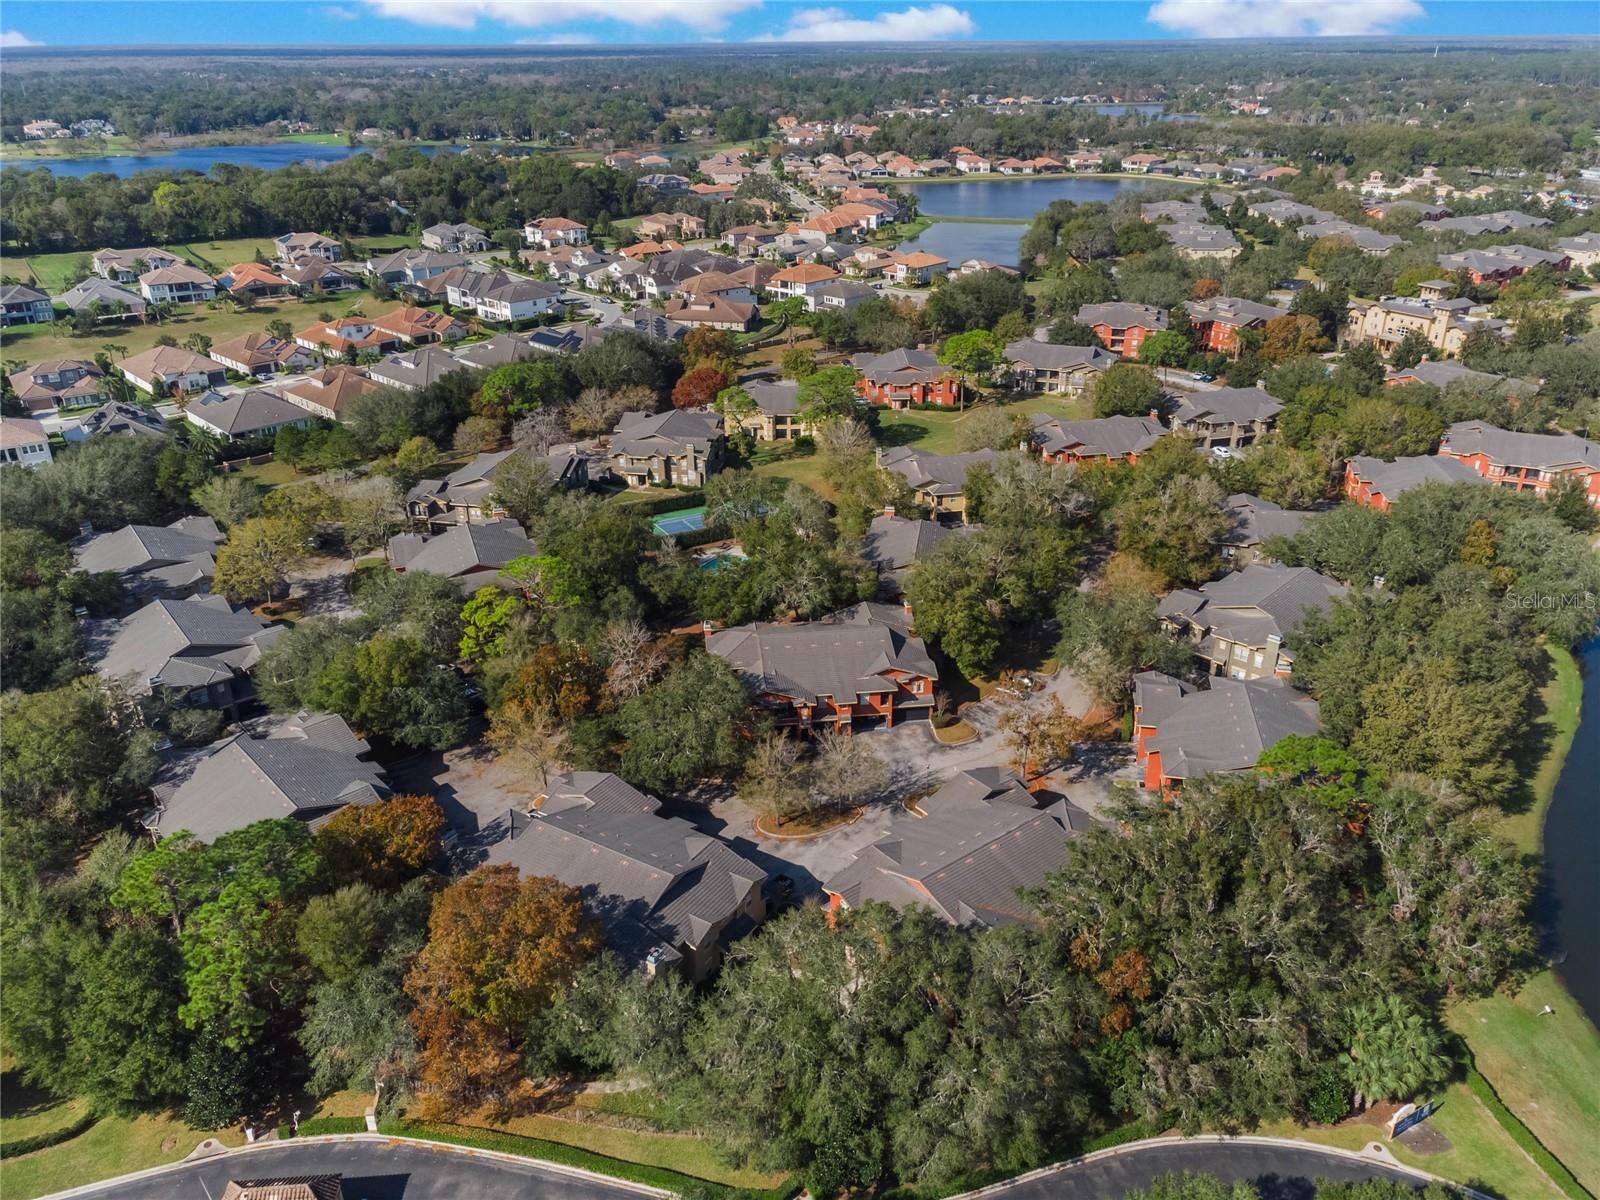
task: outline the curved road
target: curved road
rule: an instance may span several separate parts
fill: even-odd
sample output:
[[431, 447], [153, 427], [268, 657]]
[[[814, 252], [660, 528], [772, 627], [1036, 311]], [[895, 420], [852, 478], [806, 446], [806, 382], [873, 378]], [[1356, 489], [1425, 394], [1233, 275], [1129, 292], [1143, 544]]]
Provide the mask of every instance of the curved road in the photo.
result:
[[72, 1192], [71, 1196], [123, 1200], [219, 1200], [230, 1179], [342, 1173], [344, 1200], [634, 1200], [657, 1194], [651, 1190], [566, 1172], [533, 1162], [520, 1163], [467, 1151], [375, 1138], [348, 1141], [272, 1143], [248, 1151], [225, 1154], [140, 1178], [124, 1179]]
[[1214, 1175], [1228, 1183], [1247, 1182], [1255, 1184], [1265, 1200], [1300, 1200], [1311, 1195], [1311, 1182], [1319, 1178], [1344, 1182], [1385, 1179], [1421, 1186], [1429, 1180], [1405, 1169], [1324, 1150], [1305, 1144], [1173, 1139], [1137, 1145], [1099, 1154], [1082, 1161], [1036, 1172], [1012, 1182], [997, 1184], [970, 1195], [990, 1200], [1118, 1200], [1131, 1190], [1148, 1188], [1154, 1180], [1169, 1173], [1186, 1171]]

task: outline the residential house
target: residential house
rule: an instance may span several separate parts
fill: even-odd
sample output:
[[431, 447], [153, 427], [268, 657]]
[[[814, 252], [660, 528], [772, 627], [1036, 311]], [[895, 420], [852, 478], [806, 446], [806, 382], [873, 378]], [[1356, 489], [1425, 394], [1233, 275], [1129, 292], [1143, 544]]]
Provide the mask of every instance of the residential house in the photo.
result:
[[46, 465], [53, 461], [48, 435], [40, 422], [29, 418], [0, 416], [0, 466], [19, 466], [34, 468]]
[[1572, 267], [1590, 269], [1600, 264], [1600, 232], [1590, 232], [1575, 236], [1557, 239], [1554, 243], [1554, 249], [1566, 256]]
[[[697, 300], [718, 299], [741, 304], [756, 304], [757, 295], [748, 278], [738, 278], [721, 270], [708, 270], [703, 273], [690, 275], [677, 283], [677, 293], [684, 297]], [[753, 264], [744, 271], [757, 269]]]
[[1321, 728], [1317, 702], [1280, 680], [1212, 678], [1210, 689], [1196, 690], [1189, 684], [1158, 672], [1143, 672], [1134, 677], [1134, 735], [1136, 759], [1144, 768], [1141, 786], [1154, 791], [1172, 791], [1203, 776], [1252, 769], [1265, 751], [1288, 736], [1314, 736]]
[[1382, 199], [1370, 203], [1365, 209], [1366, 214], [1373, 219], [1382, 220], [1392, 215], [1401, 214], [1413, 217], [1421, 223], [1434, 222], [1452, 215], [1450, 209], [1441, 205], [1406, 199]]
[[330, 356], [368, 352], [381, 353], [397, 349], [402, 342], [397, 334], [377, 327], [371, 319], [364, 316], [350, 316], [318, 324], [295, 333], [295, 341], [298, 346]]
[[524, 227], [524, 238], [529, 245], [549, 249], [561, 246], [577, 246], [589, 244], [590, 238], [589, 227], [581, 222], [562, 217], [545, 217], [528, 221]]
[[1224, 502], [1224, 513], [1230, 521], [1229, 529], [1217, 540], [1223, 559], [1234, 568], [1246, 567], [1260, 561], [1271, 561], [1262, 548], [1269, 537], [1293, 537], [1312, 513], [1288, 510], [1263, 498], [1242, 493], [1229, 496]]
[[216, 286], [236, 297], [247, 295], [256, 299], [280, 296], [295, 290], [295, 284], [285, 277], [258, 263], [249, 262], [233, 265], [215, 279]]
[[388, 561], [396, 572], [437, 575], [454, 581], [464, 593], [470, 594], [483, 587], [499, 585], [512, 586], [502, 575], [502, 569], [513, 560], [534, 555], [534, 546], [516, 521], [503, 517], [491, 517], [472, 522], [452, 525], [440, 532], [427, 534], [403, 533], [390, 538], [387, 548]]
[[759, 311], [755, 304], [729, 300], [717, 295], [698, 297], [679, 295], [668, 300], [663, 308], [664, 317], [682, 326], [709, 328], [734, 331], [747, 331], [755, 325]]
[[185, 263], [148, 271], [138, 277], [140, 293], [147, 302], [198, 303], [209, 301], [216, 296], [216, 283], [207, 273]]
[[1195, 589], [1178, 589], [1162, 599], [1157, 609], [1168, 630], [1193, 642], [1196, 654], [1214, 675], [1224, 675], [1234, 679], [1287, 678], [1292, 671], [1293, 653], [1287, 643], [1309, 612], [1324, 612], [1349, 590], [1344, 585], [1307, 568], [1256, 563]]
[[167, 836], [184, 830], [204, 844], [260, 821], [293, 818], [315, 829], [348, 806], [381, 804], [389, 792], [380, 768], [365, 758], [370, 748], [339, 715], [301, 711], [259, 737], [245, 730], [197, 749], [179, 753], [166, 763], [152, 789], [157, 805], [139, 820], [153, 836]]
[[254, 697], [254, 685], [248, 674], [267, 647], [287, 629], [259, 620], [243, 607], [234, 610], [220, 594], [176, 599], [157, 598], [123, 619], [105, 622], [103, 633], [90, 638], [90, 656], [96, 671], [104, 678], [123, 681], [135, 696], [161, 694], [180, 706], [236, 710], [239, 705]]
[[437, 223], [423, 230], [420, 239], [421, 246], [425, 249], [450, 254], [463, 254], [486, 251], [491, 248], [491, 241], [486, 231], [468, 223]]
[[254, 388], [227, 393], [208, 391], [189, 402], [183, 412], [188, 422], [212, 433], [225, 442], [269, 437], [284, 427], [306, 428], [311, 420], [305, 409], [268, 390]]
[[423, 249], [407, 249], [369, 259], [364, 266], [368, 274], [394, 285], [414, 287], [450, 269], [468, 265], [466, 259], [459, 254], [439, 252]]
[[313, 257], [285, 266], [280, 273], [292, 286], [301, 295], [333, 294], [362, 288], [362, 281], [353, 268], [332, 263]]
[[1542, 434], [1507, 431], [1482, 421], [1467, 421], [1455, 423], [1446, 430], [1437, 454], [1464, 464], [1497, 486], [1543, 494], [1568, 476], [1581, 482], [1590, 505], [1600, 507], [1600, 445], [1569, 433]]
[[929, 554], [948, 536], [959, 534], [965, 527], [946, 526], [928, 519], [898, 517], [891, 505], [872, 520], [863, 540], [862, 557], [877, 569], [881, 580], [891, 591], [899, 592], [904, 577], [915, 562]]
[[264, 1177], [234, 1180], [230, 1179], [221, 1192], [219, 1200], [344, 1200], [342, 1174]]
[[920, 349], [903, 348], [880, 354], [864, 352], [852, 356], [851, 363], [862, 374], [857, 384], [857, 391], [866, 402], [901, 409], [916, 405], [958, 406], [964, 397], [960, 376], [941, 365], [933, 352]]
[[158, 346], [123, 360], [116, 366], [122, 375], [143, 391], [161, 397], [190, 393], [223, 386], [226, 382], [226, 366], [209, 358], [178, 347]]
[[53, 414], [59, 410], [83, 407], [99, 403], [105, 387], [104, 373], [94, 363], [84, 360], [64, 359], [39, 362], [9, 375], [8, 381], [16, 398], [34, 417]]
[[1465, 271], [1475, 285], [1491, 282], [1505, 283], [1539, 266], [1547, 266], [1562, 276], [1571, 268], [1571, 261], [1562, 250], [1549, 251], [1518, 244], [1511, 244], [1439, 255], [1435, 261], [1447, 272]]
[[804, 296], [811, 290], [839, 278], [839, 272], [820, 263], [803, 263], [777, 272], [769, 281], [768, 290], [774, 296], [781, 298]]
[[1074, 346], [1058, 345], [1033, 338], [1024, 338], [1005, 346], [1004, 361], [1010, 366], [1012, 386], [1020, 391], [1078, 397], [1085, 395], [1101, 373], [1119, 361], [1117, 356], [1099, 346]]
[[117, 401], [110, 401], [77, 418], [75, 426], [68, 426], [62, 430], [63, 439], [70, 442], [85, 441], [99, 435], [122, 435], [147, 438], [153, 440], [164, 440], [169, 432], [164, 418], [152, 407], [144, 407]]
[[1261, 330], [1268, 321], [1287, 314], [1288, 310], [1240, 298], [1218, 296], [1206, 300], [1188, 301], [1185, 306], [1190, 318], [1198, 347], [1205, 352], [1236, 354], [1240, 348], [1239, 332], [1246, 329]]
[[1422, 227], [1434, 231], [1453, 230], [1472, 236], [1484, 234], [1503, 235], [1519, 230], [1550, 227], [1553, 223], [1548, 219], [1512, 210], [1502, 210], [1493, 213], [1429, 219], [1425, 217], [1420, 223]]
[[1453, 483], [1467, 482], [1481, 483], [1486, 481], [1471, 466], [1448, 457], [1425, 455], [1400, 458], [1388, 461], [1368, 456], [1354, 456], [1346, 462], [1343, 483], [1344, 495], [1353, 502], [1386, 512], [1404, 492], [1428, 482]]
[[390, 335], [400, 342], [415, 346], [456, 341], [465, 336], [468, 331], [466, 323], [443, 313], [415, 306], [402, 306], [373, 318], [372, 325], [376, 332]]
[[957, 275], [964, 276], [986, 271], [994, 271], [1013, 276], [1020, 274], [1019, 270], [1015, 267], [1002, 264], [989, 260], [974, 258], [963, 261], [955, 271]]
[[763, 888], [768, 873], [724, 841], [679, 818], [660, 815], [660, 802], [609, 773], [574, 772], [553, 777], [526, 812], [511, 811], [505, 836], [488, 847], [487, 862], [514, 865], [523, 876], [555, 879], [581, 891], [585, 907], [602, 925], [608, 945], [627, 967], [653, 976], [679, 972], [691, 982], [703, 982], [715, 972], [725, 945], [754, 930], [767, 916]]
[[1038, 922], [1038, 915], [1023, 897], [1066, 863], [1071, 840], [1091, 827], [1094, 819], [1062, 797], [1042, 806], [1018, 776], [1004, 768], [991, 766], [962, 770], [931, 795], [893, 812], [885, 836], [856, 852], [851, 862], [823, 883], [831, 912], [877, 900], [899, 909], [922, 906], [956, 927], [979, 927]]
[[107, 249], [96, 252], [91, 259], [91, 268], [98, 275], [115, 283], [127, 284], [136, 282], [142, 274], [154, 270], [178, 265], [183, 261], [175, 254], [153, 247], [130, 249]]
[[990, 173], [993, 169], [993, 163], [991, 159], [974, 153], [961, 153], [952, 155], [956, 171], [963, 174], [973, 174]]
[[1177, 224], [1203, 224], [1209, 221], [1209, 213], [1203, 204], [1191, 201], [1175, 200], [1159, 201], [1140, 204], [1141, 219], [1148, 223], [1166, 221]]
[[713, 183], [694, 183], [689, 186], [688, 192], [708, 201], [717, 201], [726, 202], [734, 199], [737, 191], [736, 186]]
[[628, 412], [621, 417], [611, 439], [612, 468], [631, 488], [656, 484], [699, 486], [721, 469], [726, 445], [720, 415], [708, 410], [676, 409], [663, 413]]
[[968, 470], [979, 462], [991, 466], [999, 456], [994, 450], [981, 450], [955, 454], [941, 455], [903, 446], [877, 452], [877, 466], [901, 476], [917, 501], [931, 512], [936, 519], [953, 518], [964, 524], [967, 520], [967, 502], [965, 487]]
[[100, 319], [125, 319], [143, 317], [148, 303], [138, 293], [99, 277], [94, 277], [80, 281], [55, 298], [55, 302], [75, 313], [92, 312]]
[[706, 229], [704, 219], [682, 212], [659, 212], [641, 218], [637, 226], [637, 232], [643, 237], [664, 239], [668, 238], [689, 239], [704, 237]]
[[847, 312], [868, 300], [876, 298], [877, 294], [870, 286], [838, 278], [807, 291], [804, 300], [807, 310], [811, 312]]
[[1439, 360], [1425, 357], [1410, 368], [1388, 368], [1385, 373], [1385, 386], [1421, 384], [1441, 389], [1463, 384], [1467, 384], [1508, 392], [1536, 390], [1536, 385], [1490, 373], [1472, 370], [1455, 361]]
[[577, 339], [571, 330], [540, 329], [529, 333], [501, 333], [486, 341], [464, 346], [453, 352], [456, 360], [465, 366], [477, 369], [486, 369], [530, 359], [539, 351], [565, 353], [575, 352]]
[[46, 324], [54, 320], [54, 309], [52, 300], [47, 294], [22, 284], [6, 283], [0, 285], [0, 326], [6, 327], [29, 324]]
[[315, 416], [334, 421], [343, 420], [348, 414], [351, 403], [359, 397], [377, 391], [381, 385], [354, 366], [338, 365], [310, 372], [304, 379], [282, 388], [280, 393], [283, 399], [304, 409]]
[[1036, 413], [1031, 415], [1032, 429], [1029, 443], [1038, 450], [1044, 462], [1074, 465], [1092, 462], [1133, 464], [1169, 431], [1154, 417], [1134, 417], [1122, 415], [1086, 420], [1067, 420], [1044, 413]]
[[812, 427], [799, 419], [798, 382], [794, 380], [750, 379], [738, 384], [752, 400], [754, 407], [750, 412], [726, 418], [729, 426], [742, 428], [761, 441], [786, 441], [812, 432]]
[[1161, 227], [1161, 231], [1180, 257], [1192, 259], [1215, 259], [1230, 260], [1242, 253], [1242, 246], [1227, 227], [1207, 224], [1182, 224]]
[[923, 251], [914, 251], [909, 253], [898, 255], [885, 267], [885, 275], [901, 285], [928, 286], [934, 278], [948, 273], [950, 266], [948, 259]]
[[1431, 300], [1386, 296], [1376, 301], [1350, 300], [1343, 341], [1347, 344], [1371, 342], [1386, 356], [1412, 331], [1419, 333], [1437, 350], [1444, 354], [1458, 354], [1467, 336], [1476, 329], [1505, 330], [1506, 321], [1477, 314], [1478, 306], [1469, 299]]
[[[515, 449], [480, 453], [469, 462], [442, 478], [419, 480], [406, 495], [407, 514], [413, 521], [422, 522], [436, 530], [497, 519], [505, 514], [491, 503], [496, 477], [502, 468], [525, 460], [528, 452]], [[584, 488], [588, 484], [587, 459], [570, 447], [562, 447], [543, 457], [552, 487]]]
[[1149, 334], [1167, 329], [1168, 315], [1161, 309], [1146, 305], [1120, 302], [1083, 305], [1077, 313], [1076, 322], [1092, 329], [1104, 348], [1127, 358], [1137, 358], [1139, 346]]
[[1205, 391], [1179, 393], [1171, 427], [1196, 439], [1199, 445], [1207, 449], [1222, 447], [1236, 449], [1251, 445], [1272, 428], [1283, 406], [1259, 385], [1246, 388], [1221, 388]]
[[852, 732], [930, 718], [938, 672], [923, 641], [912, 633], [911, 618], [902, 606], [861, 603], [814, 622], [756, 623], [706, 632], [706, 649], [729, 663], [781, 728], [798, 730], [829, 729]]
[[1304, 240], [1328, 238], [1341, 238], [1349, 241], [1355, 248], [1363, 253], [1379, 257], [1385, 256], [1405, 240], [1396, 236], [1383, 234], [1375, 230], [1346, 221], [1336, 220], [1305, 223], [1298, 228], [1298, 236]]
[[1148, 173], [1151, 168], [1162, 162], [1161, 156], [1146, 152], [1123, 156], [1120, 161], [1121, 170], [1131, 173]]
[[638, 183], [642, 186], [651, 188], [664, 196], [685, 192], [689, 189], [690, 183], [687, 177], [681, 175], [668, 173], [650, 173], [640, 177]]
[[339, 241], [314, 232], [291, 232], [274, 238], [276, 260], [286, 265], [298, 263], [311, 258], [327, 263], [339, 262], [342, 257], [342, 247]]
[[467, 368], [441, 345], [426, 345], [414, 350], [390, 353], [366, 367], [368, 375], [378, 383], [411, 391], [420, 391], [437, 380], [455, 371]]
[[1299, 223], [1333, 221], [1340, 220], [1336, 214], [1288, 199], [1276, 199], [1247, 205], [1247, 211], [1252, 215], [1262, 217], [1273, 225], [1282, 226]]
[[281, 338], [271, 334], [258, 332], [247, 334], [213, 345], [209, 356], [229, 369], [253, 377], [269, 377], [280, 372], [297, 372], [316, 366], [316, 356], [293, 340]]

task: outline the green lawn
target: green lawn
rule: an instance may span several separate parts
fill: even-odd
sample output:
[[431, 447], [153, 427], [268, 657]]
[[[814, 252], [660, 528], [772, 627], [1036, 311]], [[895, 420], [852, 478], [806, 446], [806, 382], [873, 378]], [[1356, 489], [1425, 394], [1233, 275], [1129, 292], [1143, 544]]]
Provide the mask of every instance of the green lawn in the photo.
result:
[[88, 1101], [81, 1099], [60, 1099], [23, 1083], [18, 1072], [8, 1071], [0, 1079], [0, 1143], [9, 1143], [62, 1129], [71, 1125], [88, 1111]]
[[753, 458], [752, 467], [754, 473], [804, 484], [826, 499], [834, 501], [838, 498], [833, 488], [822, 476], [822, 465], [820, 457], [816, 454], [798, 455], [788, 452], [788, 447], [760, 449]]
[[398, 305], [400, 301], [379, 301], [367, 290], [314, 299], [286, 299], [262, 302], [250, 310], [237, 310], [225, 305], [214, 308], [204, 305], [185, 309], [162, 325], [134, 322], [119, 325], [103, 324], [90, 336], [78, 337], [49, 325], [17, 326], [5, 331], [4, 358], [33, 362], [58, 358], [88, 358], [107, 342], [125, 348], [130, 356], [153, 347], [164, 333], [181, 343], [192, 334], [203, 333], [215, 343], [249, 332], [262, 331], [270, 321], [282, 318], [297, 330], [313, 324], [324, 311], [340, 316], [359, 304], [369, 315], [384, 312]]
[[0, 1188], [7, 1200], [23, 1200], [180, 1160], [205, 1138], [213, 1136], [233, 1146], [244, 1140], [235, 1129], [212, 1134], [194, 1130], [171, 1116], [143, 1116], [135, 1118], [106, 1117], [75, 1139], [0, 1164]]
[[253, 480], [260, 488], [268, 490], [291, 483], [301, 478], [297, 471], [286, 463], [273, 461], [268, 463], [252, 464], [240, 468], [234, 473]]
[[1253, 1132], [1268, 1136], [1290, 1137], [1355, 1151], [1374, 1141], [1384, 1145], [1403, 1163], [1449, 1179], [1472, 1185], [1508, 1200], [1559, 1200], [1563, 1194], [1528, 1159], [1464, 1084], [1456, 1083], [1441, 1092], [1439, 1109], [1426, 1123], [1449, 1140], [1453, 1148], [1440, 1154], [1417, 1155], [1400, 1143], [1387, 1140], [1380, 1128], [1358, 1122], [1329, 1127], [1303, 1127], [1287, 1121], [1270, 1123]]
[[770, 1175], [725, 1164], [710, 1144], [696, 1135], [617, 1128], [592, 1122], [581, 1122], [548, 1115], [535, 1115], [510, 1120], [494, 1128], [520, 1135], [553, 1141], [630, 1162], [659, 1167], [734, 1187], [757, 1189], [775, 1186], [784, 1176]]
[[[886, 445], [911, 445], [920, 450], [941, 454], [955, 453], [958, 449], [958, 437], [961, 426], [978, 408], [970, 407], [964, 411], [922, 410], [886, 410], [880, 413], [878, 440]], [[1005, 406], [1007, 413], [1029, 413], [1042, 412], [1073, 419], [1081, 419], [1090, 416], [1088, 401], [1041, 395], [1028, 397]]]
[[333, 145], [346, 145], [348, 140], [344, 133], [298, 133], [279, 135], [277, 141], [304, 144]]

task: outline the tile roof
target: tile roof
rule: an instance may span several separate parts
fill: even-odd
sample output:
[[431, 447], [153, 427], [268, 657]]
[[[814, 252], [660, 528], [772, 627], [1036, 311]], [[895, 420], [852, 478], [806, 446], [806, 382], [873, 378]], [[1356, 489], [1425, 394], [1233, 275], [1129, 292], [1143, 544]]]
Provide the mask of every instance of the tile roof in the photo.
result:
[[108, 679], [128, 679], [135, 694], [148, 694], [153, 681], [185, 687], [226, 680], [237, 671], [247, 670], [259, 660], [262, 649], [283, 633], [284, 627], [271, 625], [252, 616], [246, 608], [233, 609], [221, 595], [177, 600], [157, 599], [125, 618], [108, 624], [106, 641], [91, 651], [96, 671]]
[[1089, 327], [1105, 325], [1115, 329], [1138, 327], [1154, 330], [1167, 329], [1168, 315], [1161, 309], [1146, 305], [1120, 302], [1083, 305], [1077, 313], [1076, 322]]
[[1169, 431], [1160, 422], [1148, 417], [1115, 416], [1077, 421], [1065, 420], [1042, 412], [1032, 415], [1033, 443], [1048, 455], [1069, 451], [1078, 457], [1120, 459], [1145, 452]]
[[534, 546], [516, 521], [508, 519], [492, 519], [457, 525], [442, 533], [432, 535], [400, 534], [391, 539], [389, 546], [391, 562], [398, 569], [439, 575], [460, 580], [464, 587], [486, 586], [499, 581], [499, 569], [514, 559], [535, 553]]
[[211, 390], [190, 401], [185, 410], [187, 416], [221, 431], [229, 437], [248, 437], [263, 430], [270, 430], [287, 423], [307, 420], [306, 410], [265, 389], [254, 388], [241, 392], [223, 393]]
[[1407, 491], [1427, 482], [1457, 483], [1461, 482], [1482, 483], [1488, 482], [1470, 466], [1448, 457], [1426, 455], [1400, 458], [1388, 461], [1368, 456], [1353, 456], [1346, 465], [1360, 481], [1369, 485], [1370, 492], [1382, 496], [1391, 502]]
[[[1317, 702], [1281, 681], [1262, 679], [1245, 681], [1214, 677], [1208, 690], [1191, 692], [1174, 701], [1166, 699], [1154, 733], [1145, 744], [1148, 750], [1160, 753], [1162, 777], [1187, 780], [1218, 772], [1241, 770], [1254, 766], [1263, 752], [1288, 735], [1311, 736], [1321, 729]], [[1153, 673], [1147, 673], [1135, 685], [1137, 705], [1141, 695]]]

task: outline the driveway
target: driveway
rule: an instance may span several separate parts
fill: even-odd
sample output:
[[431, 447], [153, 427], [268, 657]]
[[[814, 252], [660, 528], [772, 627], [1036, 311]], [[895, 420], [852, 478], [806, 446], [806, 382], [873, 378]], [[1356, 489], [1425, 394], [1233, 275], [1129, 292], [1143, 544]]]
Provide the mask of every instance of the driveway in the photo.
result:
[[327, 557], [313, 560], [289, 577], [291, 599], [297, 601], [304, 616], [336, 615], [341, 617], [351, 615], [355, 612], [350, 590], [353, 566], [351, 559], [340, 557]]

